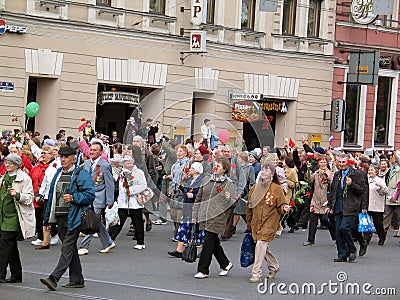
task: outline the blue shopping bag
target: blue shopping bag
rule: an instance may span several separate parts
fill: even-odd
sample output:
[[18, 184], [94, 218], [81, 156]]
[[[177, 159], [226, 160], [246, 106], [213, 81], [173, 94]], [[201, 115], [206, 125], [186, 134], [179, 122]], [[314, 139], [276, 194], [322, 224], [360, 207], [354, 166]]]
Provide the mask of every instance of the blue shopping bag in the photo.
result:
[[358, 216], [359, 217], [358, 230], [360, 233], [369, 232], [373, 233], [374, 231], [374, 227], [370, 216], [366, 213], [359, 213]]
[[246, 233], [244, 237], [242, 242], [241, 249], [240, 263], [242, 267], [247, 267], [253, 264], [254, 263], [255, 253], [255, 247], [254, 240], [253, 240], [251, 232], [247, 233]]

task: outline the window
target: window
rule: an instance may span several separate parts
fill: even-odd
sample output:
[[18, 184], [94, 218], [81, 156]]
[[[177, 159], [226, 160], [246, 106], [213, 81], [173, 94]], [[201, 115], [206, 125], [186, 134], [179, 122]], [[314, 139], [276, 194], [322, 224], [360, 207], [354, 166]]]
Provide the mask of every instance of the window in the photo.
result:
[[107, 6], [111, 6], [111, 0], [96, 0], [96, 5]]
[[388, 145], [388, 131], [390, 112], [391, 99], [392, 81], [393, 79], [390, 77], [382, 77], [380, 76], [378, 80], [378, 86], [376, 103], [375, 112], [375, 122], [374, 126], [375, 130], [374, 135], [374, 139], [375, 145]]
[[344, 144], [348, 144], [357, 145], [358, 143], [358, 135], [359, 115], [360, 97], [361, 85], [346, 85], [346, 106], [345, 121], [344, 140]]
[[150, 0], [149, 12], [153, 13], [164, 14], [165, 14], [165, 0]]
[[294, 35], [295, 33], [296, 14], [297, 0], [284, 0], [283, 5], [283, 13], [282, 32], [283, 34]]
[[254, 29], [255, 9], [256, 0], [242, 0], [242, 4], [241, 23], [241, 28], [244, 29]]
[[207, 3], [207, 24], [213, 24], [215, 23], [214, 19], [215, 15], [215, 0], [208, 0]]
[[308, 17], [308, 21], [307, 36], [310, 37], [318, 37], [319, 35], [320, 20], [321, 14], [321, 0], [310, 0], [309, 2]]

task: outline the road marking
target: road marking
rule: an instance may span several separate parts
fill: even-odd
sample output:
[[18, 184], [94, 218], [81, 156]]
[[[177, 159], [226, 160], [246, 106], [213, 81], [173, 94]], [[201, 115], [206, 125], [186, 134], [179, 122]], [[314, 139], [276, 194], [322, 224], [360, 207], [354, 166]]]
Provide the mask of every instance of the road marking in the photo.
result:
[[[89, 279], [85, 278], [85, 283], [86, 281], [90, 282], [107, 284], [126, 287], [135, 288], [165, 293], [181, 295], [196, 297], [209, 299], [222, 300], [230, 300], [230, 298], [225, 298], [212, 296], [193, 293], [179, 291], [152, 287], [138, 285], [123, 283], [108, 281], [93, 279]], [[49, 275], [44, 273], [24, 270], [23, 272], [25, 273], [39, 275]], [[85, 299], [114, 300], [112, 299], [96, 297], [95, 297], [93, 298], [83, 298]], [[84, 297], [93, 297], [91, 296], [81, 295]], [[70, 277], [65, 276], [61, 276], [64, 278], [68, 278]], [[73, 295], [78, 295], [76, 294], [70, 294]]]

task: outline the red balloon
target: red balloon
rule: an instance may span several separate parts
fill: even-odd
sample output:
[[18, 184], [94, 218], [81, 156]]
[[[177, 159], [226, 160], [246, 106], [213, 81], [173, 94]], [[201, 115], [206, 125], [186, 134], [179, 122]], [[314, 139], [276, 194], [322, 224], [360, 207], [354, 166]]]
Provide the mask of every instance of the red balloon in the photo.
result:
[[226, 144], [229, 141], [230, 137], [230, 132], [228, 130], [224, 129], [223, 129], [219, 131], [218, 136], [218, 137], [222, 144]]

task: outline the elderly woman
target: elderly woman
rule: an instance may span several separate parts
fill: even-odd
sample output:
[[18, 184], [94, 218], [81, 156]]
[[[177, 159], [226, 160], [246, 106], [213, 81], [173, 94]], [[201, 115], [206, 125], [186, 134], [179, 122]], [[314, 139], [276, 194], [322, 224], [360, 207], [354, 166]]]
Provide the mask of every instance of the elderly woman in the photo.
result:
[[200, 229], [205, 230], [205, 235], [202, 253], [198, 265], [198, 273], [193, 276], [198, 279], [203, 279], [208, 277], [210, 264], [212, 259], [213, 254], [218, 262], [221, 269], [219, 276], [226, 276], [233, 265], [229, 260], [225, 254], [218, 236], [224, 232], [228, 216], [227, 211], [236, 201], [237, 196], [235, 187], [232, 182], [227, 176], [230, 170], [230, 163], [228, 159], [224, 158], [217, 158], [213, 167], [214, 174], [204, 178], [196, 198], [193, 208], [193, 223], [200, 221]]
[[146, 179], [143, 171], [136, 166], [135, 166], [133, 158], [130, 156], [125, 156], [123, 159], [123, 168], [120, 174], [119, 181], [118, 210], [118, 214], [120, 218], [120, 224], [110, 227], [108, 231], [111, 238], [114, 241], [120, 232], [127, 218], [131, 216], [135, 233], [134, 234], [138, 244], [133, 249], [141, 250], [145, 249], [144, 238], [144, 229], [142, 211], [144, 206], [140, 203], [137, 197], [137, 194], [145, 190], [147, 186]]
[[276, 231], [280, 225], [280, 217], [286, 212], [290, 211], [290, 207], [287, 203], [282, 189], [279, 182], [277, 174], [275, 170], [275, 166], [270, 164], [263, 164], [260, 174], [260, 181], [254, 185], [250, 192], [247, 207], [247, 214], [246, 214], [248, 230], [251, 230], [253, 238], [256, 243], [255, 254], [255, 260], [252, 271], [252, 276], [248, 282], [255, 283], [261, 281], [262, 273], [262, 263], [265, 258], [268, 265], [269, 272], [268, 279], [274, 278], [279, 269], [279, 264], [269, 247], [269, 243], [274, 239]]
[[[317, 228], [318, 222], [318, 218], [324, 224], [323, 218], [328, 202], [327, 195], [329, 186], [333, 179], [333, 173], [328, 169], [327, 164], [327, 159], [323, 157], [318, 160], [318, 164], [319, 168], [315, 173], [311, 174], [311, 169], [307, 172], [306, 176], [313, 185], [314, 191], [310, 207], [310, 218], [309, 225], [308, 240], [302, 244], [305, 246], [313, 246], [315, 243], [315, 239]], [[326, 223], [329, 230], [332, 240], [335, 240], [335, 227], [330, 223]]]
[[32, 245], [39, 246], [35, 249], [40, 250], [45, 249], [49, 249], [50, 245], [41, 245], [44, 239], [43, 234], [43, 221], [45, 204], [44, 197], [40, 195], [39, 190], [45, 176], [45, 172], [48, 167], [53, 160], [53, 151], [52, 147], [48, 146], [43, 146], [42, 152], [36, 165], [32, 169], [29, 174], [32, 180], [35, 198], [33, 202], [35, 209], [37, 240], [31, 242]]
[[[384, 245], [385, 240], [386, 236], [383, 224], [383, 217], [385, 206], [385, 202], [386, 196], [388, 192], [388, 187], [387, 187], [384, 179], [378, 176], [378, 167], [371, 165], [368, 170], [369, 196], [369, 200], [368, 211], [371, 216], [373, 220], [374, 225], [379, 238], [378, 245]], [[372, 233], [369, 233], [366, 238], [366, 242], [369, 243], [372, 238]]]
[[[5, 175], [0, 178], [0, 263], [0, 283], [18, 283], [22, 282], [22, 267], [17, 242], [19, 234], [22, 234], [25, 239], [33, 236], [35, 231], [34, 208], [32, 203], [33, 197], [33, 191], [32, 182], [29, 176], [21, 170], [22, 160], [20, 156], [15, 154], [9, 154], [5, 159], [4, 165], [6, 169]], [[6, 279], [7, 265], [10, 265], [11, 277]]]
[[198, 162], [194, 162], [189, 169], [188, 173], [189, 177], [184, 186], [183, 196], [184, 196], [183, 202], [182, 217], [175, 236], [175, 239], [178, 240], [178, 244], [176, 250], [167, 252], [170, 255], [176, 257], [181, 258], [184, 244], [191, 240], [193, 228], [194, 225], [196, 234], [195, 238], [198, 245], [202, 244], [204, 239], [204, 231], [199, 229], [199, 223], [192, 223], [192, 212], [193, 204], [195, 200], [202, 182], [203, 178], [203, 168], [202, 164]]

